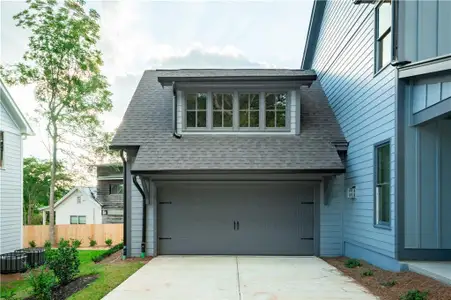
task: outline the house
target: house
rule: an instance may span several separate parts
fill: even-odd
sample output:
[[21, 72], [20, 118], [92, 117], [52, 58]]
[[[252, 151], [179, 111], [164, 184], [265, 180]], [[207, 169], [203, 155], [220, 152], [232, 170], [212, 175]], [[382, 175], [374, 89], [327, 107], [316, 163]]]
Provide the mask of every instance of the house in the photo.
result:
[[[70, 224], [102, 224], [102, 206], [97, 200], [97, 192], [95, 187], [75, 187], [54, 204], [55, 218], [55, 225]], [[48, 206], [38, 209], [43, 212], [43, 225], [46, 225], [49, 214], [49, 207]]]
[[97, 199], [102, 205], [102, 224], [123, 223], [123, 168], [121, 164], [116, 164], [103, 164], [97, 166]]
[[23, 201], [22, 193], [23, 189], [23, 140], [26, 136], [35, 135], [33, 131], [6, 88], [3, 82], [0, 79], [0, 174], [0, 224], [1, 228], [0, 233], [0, 254], [13, 251], [22, 247]]
[[344, 165], [342, 160], [346, 152], [347, 144], [314, 72], [310, 71], [281, 69], [183, 69], [179, 70], [149, 70], [144, 72], [111, 145], [112, 149], [120, 150], [125, 167], [124, 188], [126, 203], [124, 216], [126, 251], [127, 256], [174, 254], [241, 254], [264, 255], [318, 255], [333, 256], [342, 254], [342, 221], [343, 187], [337, 183], [343, 181]]
[[[346, 171], [343, 193], [350, 194], [352, 199], [344, 199], [343, 203], [331, 201], [329, 209], [342, 209], [343, 224], [342, 228], [343, 254], [350, 257], [360, 258], [386, 269], [398, 271], [405, 267], [404, 261], [419, 260], [451, 260], [451, 180], [451, 40], [449, 30], [451, 26], [451, 1], [432, 1], [366, 1], [362, 0], [346, 1], [315, 1], [301, 68], [315, 70], [347, 142]], [[332, 182], [332, 187], [343, 184]]]

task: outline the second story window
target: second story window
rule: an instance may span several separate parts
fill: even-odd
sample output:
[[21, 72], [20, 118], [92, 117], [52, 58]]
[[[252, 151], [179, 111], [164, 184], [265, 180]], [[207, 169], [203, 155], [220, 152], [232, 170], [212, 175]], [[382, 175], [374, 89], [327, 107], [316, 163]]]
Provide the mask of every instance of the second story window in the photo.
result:
[[392, 44], [391, 33], [391, 23], [392, 15], [391, 0], [382, 0], [378, 5], [375, 10], [376, 16], [375, 15], [376, 25], [376, 36], [375, 59], [375, 71], [377, 72], [383, 68], [390, 63], [391, 59]]
[[259, 128], [259, 99], [260, 95], [257, 93], [244, 93], [239, 95], [239, 124], [240, 128]]
[[110, 184], [109, 187], [109, 194], [122, 194], [123, 192], [123, 184]]
[[287, 93], [265, 93], [265, 109], [266, 121], [265, 126], [268, 128], [282, 128], [286, 126], [286, 119], [287, 97]]
[[218, 128], [233, 128], [233, 94], [229, 93], [212, 93], [213, 113], [213, 127]]
[[186, 109], [186, 126], [190, 128], [205, 128], [207, 123], [207, 93], [191, 93], [187, 94]]

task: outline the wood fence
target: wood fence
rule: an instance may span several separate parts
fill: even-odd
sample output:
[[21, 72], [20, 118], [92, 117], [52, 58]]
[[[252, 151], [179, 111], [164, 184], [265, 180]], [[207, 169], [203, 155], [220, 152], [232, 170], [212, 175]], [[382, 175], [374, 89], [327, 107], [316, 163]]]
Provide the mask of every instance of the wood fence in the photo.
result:
[[[77, 239], [82, 241], [81, 247], [89, 247], [89, 239], [93, 239], [97, 242], [97, 246], [106, 246], [105, 240], [109, 238], [113, 240], [113, 245], [120, 243], [123, 239], [123, 224], [91, 224], [77, 225], [72, 224], [68, 225], [55, 225], [55, 242], [59, 241], [61, 238], [68, 239]], [[33, 240], [35, 241], [37, 246], [40, 247], [44, 246], [45, 241], [49, 239], [49, 225], [25, 225], [23, 228], [23, 247], [29, 247], [29, 242]]]

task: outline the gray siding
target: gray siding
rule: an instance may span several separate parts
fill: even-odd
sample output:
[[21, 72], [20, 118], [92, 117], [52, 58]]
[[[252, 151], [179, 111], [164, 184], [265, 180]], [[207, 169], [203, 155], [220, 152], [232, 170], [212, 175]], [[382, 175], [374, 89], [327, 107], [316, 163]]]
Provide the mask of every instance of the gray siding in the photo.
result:
[[412, 90], [412, 112], [416, 113], [441, 101], [451, 98], [451, 76], [448, 82], [444, 82], [436, 81], [425, 82], [421, 80], [413, 83]]
[[[343, 206], [343, 234], [345, 254], [347, 249], [353, 249], [352, 253], [373, 263], [377, 263], [382, 255], [389, 260], [395, 257], [394, 164], [395, 143], [394, 139], [395, 117], [395, 71], [390, 65], [375, 76], [374, 71], [374, 5], [355, 5], [350, 1], [327, 1], [312, 68], [316, 70], [327, 97], [349, 145], [347, 157], [347, 171], [344, 184], [345, 188], [355, 185], [357, 196], [355, 200], [345, 200]], [[374, 144], [390, 139], [392, 156], [391, 173], [391, 230], [374, 227], [374, 166]]]
[[399, 59], [413, 62], [422, 60], [451, 53], [451, 37], [450, 33], [451, 23], [451, 1], [447, 0], [406, 0], [399, 1], [400, 5], [399, 26], [400, 24], [399, 41]]
[[342, 212], [345, 199], [344, 198], [344, 175], [340, 175], [331, 180], [328, 184], [325, 197], [320, 207], [320, 256], [339, 256], [343, 255], [343, 217]]
[[0, 253], [10, 252], [17, 249], [22, 248], [22, 168], [22, 139], [18, 127], [11, 118], [6, 110], [0, 102], [0, 131], [4, 131], [4, 167], [0, 169], [0, 248]]
[[97, 187], [97, 195], [98, 201], [102, 204], [102, 208], [108, 210], [108, 215], [102, 215], [102, 223], [105, 224], [119, 223], [123, 223], [123, 194], [115, 194], [109, 195], [109, 188], [110, 184], [117, 183], [122, 183], [122, 180], [98, 180]]

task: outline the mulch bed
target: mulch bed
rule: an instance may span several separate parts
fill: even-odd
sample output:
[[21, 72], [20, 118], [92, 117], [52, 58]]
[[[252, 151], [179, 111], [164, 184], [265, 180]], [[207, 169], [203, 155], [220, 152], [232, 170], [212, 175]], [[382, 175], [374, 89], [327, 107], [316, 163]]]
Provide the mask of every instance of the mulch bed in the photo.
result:
[[15, 273], [13, 274], [1, 274], [0, 277], [0, 283], [5, 283], [19, 280], [23, 279], [24, 275], [24, 273]]
[[[55, 287], [52, 296], [52, 300], [57, 300], [66, 299], [72, 295], [73, 294], [83, 289], [95, 280], [97, 279], [98, 275], [88, 275], [86, 276], [82, 276], [77, 278], [68, 284], [64, 286], [59, 286]], [[28, 300], [34, 300], [37, 298], [33, 297], [29, 297], [25, 299]]]
[[[347, 268], [344, 264], [348, 257], [338, 257], [336, 258], [322, 258], [328, 263], [332, 265], [346, 275], [351, 277], [366, 288], [375, 295], [380, 297], [383, 300], [399, 300], [400, 296], [411, 290], [429, 291], [428, 300], [451, 300], [451, 287], [433, 279], [413, 272], [390, 272], [369, 264], [363, 260], [359, 260], [362, 266], [354, 268]], [[373, 272], [373, 276], [362, 276], [362, 272], [366, 271], [371, 269]], [[396, 283], [394, 286], [384, 286], [383, 284], [392, 281]]]

